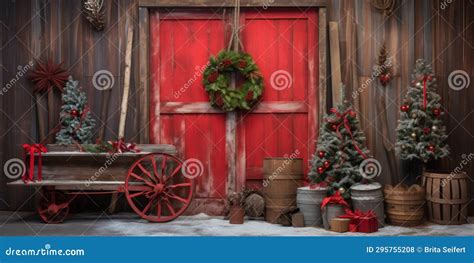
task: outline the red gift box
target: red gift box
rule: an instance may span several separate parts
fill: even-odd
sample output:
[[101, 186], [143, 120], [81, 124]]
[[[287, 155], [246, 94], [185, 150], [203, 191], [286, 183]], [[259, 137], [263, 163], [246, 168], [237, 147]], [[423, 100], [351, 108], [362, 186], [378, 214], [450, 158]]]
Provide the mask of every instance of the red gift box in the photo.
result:
[[348, 218], [352, 220], [349, 224], [349, 231], [351, 232], [355, 232], [370, 233], [378, 231], [378, 221], [376, 216], [374, 212], [370, 210], [371, 211], [365, 212], [365, 213], [359, 210], [355, 210], [353, 213], [350, 209], [346, 209], [346, 214], [338, 217], [341, 218]]

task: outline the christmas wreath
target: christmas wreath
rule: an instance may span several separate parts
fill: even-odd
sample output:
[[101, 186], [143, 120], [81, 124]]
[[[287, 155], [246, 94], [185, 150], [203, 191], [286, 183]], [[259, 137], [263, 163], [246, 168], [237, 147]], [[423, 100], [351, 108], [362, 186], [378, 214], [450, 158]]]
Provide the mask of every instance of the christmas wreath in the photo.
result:
[[[250, 110], [252, 106], [258, 102], [263, 92], [263, 79], [256, 64], [250, 55], [246, 53], [240, 53], [232, 51], [221, 51], [216, 58], [211, 57], [207, 67], [204, 72], [203, 81], [204, 86], [209, 95], [211, 105], [225, 111], [232, 111], [237, 109]], [[230, 77], [231, 73], [239, 73], [244, 79], [243, 84], [234, 88], [230, 88]]]

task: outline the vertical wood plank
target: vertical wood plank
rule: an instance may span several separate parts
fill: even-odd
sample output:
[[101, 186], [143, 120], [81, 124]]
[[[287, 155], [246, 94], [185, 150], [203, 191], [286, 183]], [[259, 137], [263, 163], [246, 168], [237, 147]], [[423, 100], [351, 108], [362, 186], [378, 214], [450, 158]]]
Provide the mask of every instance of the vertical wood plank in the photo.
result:
[[[149, 35], [150, 31], [149, 16], [149, 12], [147, 8], [139, 8], [139, 70], [139, 87], [137, 91], [139, 100], [138, 119], [139, 117], [139, 132], [138, 130], [139, 137], [138, 141], [141, 143], [149, 143], [149, 113], [150, 109], [149, 105], [149, 92], [150, 86], [149, 81], [150, 77], [149, 70]], [[160, 115], [158, 106], [158, 112], [153, 113], [154, 121], [158, 126], [160, 122], [158, 118]], [[159, 20], [158, 14], [155, 14], [153, 18]], [[156, 50], [154, 50], [152, 55], [157, 57]], [[159, 94], [155, 94], [155, 96], [159, 96]], [[155, 34], [160, 32], [154, 32]], [[157, 128], [159, 131], [159, 126]]]

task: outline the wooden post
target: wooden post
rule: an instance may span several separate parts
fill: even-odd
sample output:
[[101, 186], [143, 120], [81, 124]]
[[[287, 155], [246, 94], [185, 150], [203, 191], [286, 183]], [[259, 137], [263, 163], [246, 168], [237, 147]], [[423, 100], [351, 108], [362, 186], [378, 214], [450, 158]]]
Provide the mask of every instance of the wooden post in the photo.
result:
[[[119, 126], [118, 138], [124, 138], [124, 131], [125, 127], [129, 93], [130, 85], [130, 77], [131, 61], [131, 57], [133, 38], [133, 24], [131, 24], [131, 20], [129, 19], [130, 25], [129, 23], [128, 29], [126, 47], [125, 59], [124, 80], [124, 86], [123, 97], [121, 107]], [[118, 193], [113, 193], [111, 197], [111, 201], [110, 205], [108, 209], [108, 213], [111, 214], [115, 212], [116, 205], [118, 198]]]
[[341, 71], [340, 50], [339, 43], [339, 39], [338, 22], [329, 22], [329, 27], [330, 49], [331, 71], [332, 95], [333, 107], [337, 105], [340, 101], [341, 96], [340, 92], [340, 86], [342, 82]]

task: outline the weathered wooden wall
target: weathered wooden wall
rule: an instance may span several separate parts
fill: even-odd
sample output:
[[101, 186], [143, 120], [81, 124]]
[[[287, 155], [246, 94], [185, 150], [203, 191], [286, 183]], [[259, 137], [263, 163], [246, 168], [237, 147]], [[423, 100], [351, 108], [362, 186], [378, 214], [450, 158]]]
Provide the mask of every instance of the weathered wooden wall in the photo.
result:
[[[442, 167], [450, 171], [459, 166], [463, 155], [474, 153], [474, 91], [471, 87], [458, 91], [448, 88], [448, 75], [455, 70], [465, 70], [473, 79], [474, 73], [473, 53], [474, 21], [474, 3], [470, 1], [456, 1], [398, 0], [392, 16], [386, 18], [371, 6], [370, 0], [353, 1], [331, 0], [328, 10], [328, 21], [339, 21], [339, 28], [343, 80], [347, 87], [349, 95], [361, 87], [363, 92], [355, 93], [353, 100], [361, 119], [362, 126], [368, 139], [369, 148], [382, 165], [382, 174], [379, 180], [383, 183], [398, 183], [404, 176], [401, 171], [399, 161], [390, 169], [389, 160], [390, 154], [385, 149], [381, 121], [383, 115], [388, 118], [388, 138], [392, 145], [395, 141], [395, 133], [400, 105], [408, 87], [416, 58], [423, 58], [432, 63], [438, 82], [438, 91], [442, 97], [442, 104], [446, 113], [444, 118], [449, 136], [448, 142], [451, 147], [451, 158], [440, 163]], [[377, 89], [371, 77], [379, 49], [385, 43], [389, 54], [393, 59], [393, 76], [392, 85], [384, 90]], [[474, 163], [464, 168], [474, 179]], [[385, 94], [386, 110], [380, 108], [380, 96]], [[474, 211], [474, 203], [470, 207], [471, 215]], [[470, 189], [474, 189], [472, 182]]]
[[[347, 86], [349, 95], [364, 83], [370, 84], [354, 100], [371, 149], [384, 168], [381, 178], [382, 183], [395, 183], [402, 177], [394, 168], [390, 173], [387, 156], [383, 146], [380, 125], [381, 113], [386, 115], [390, 124], [388, 137], [393, 142], [400, 101], [405, 93], [416, 58], [424, 58], [433, 62], [438, 81], [438, 90], [442, 97], [447, 114], [445, 118], [450, 137], [449, 142], [452, 149], [452, 160], [445, 165], [453, 168], [459, 165], [461, 155], [473, 152], [474, 116], [473, 112], [474, 92], [472, 87], [459, 91], [449, 89], [446, 78], [453, 70], [460, 69], [467, 71], [472, 78], [474, 74], [473, 58], [474, 4], [470, 1], [455, 0], [442, 9], [443, 0], [398, 0], [394, 14], [387, 20], [371, 6], [369, 0], [354, 1], [342, 0], [329, 0], [328, 21], [339, 21], [343, 80]], [[95, 32], [80, 14], [80, 0], [19, 0], [15, 1], [0, 1], [0, 80], [3, 86], [16, 76], [19, 65], [26, 65], [30, 60], [52, 58], [58, 62], [63, 61], [87, 93], [92, 112], [98, 123], [97, 132], [103, 126], [106, 139], [115, 138], [118, 128], [119, 109], [123, 79], [126, 33], [127, 24], [132, 24], [137, 32], [137, 0], [122, 0], [106, 1], [106, 26], [104, 32]], [[11, 158], [21, 156], [20, 147], [22, 143], [40, 141], [36, 120], [36, 110], [30, 82], [25, 78], [20, 78], [14, 87], [0, 98], [0, 164]], [[389, 107], [384, 114], [377, 106], [381, 92], [370, 85], [372, 70], [378, 50], [384, 41], [394, 61], [394, 76], [392, 87], [388, 88], [386, 103]], [[16, 188], [10, 191], [5, 187], [6, 177], [0, 176], [0, 209], [32, 209], [31, 190]], [[133, 48], [131, 94], [126, 129], [127, 140], [133, 141], [140, 128], [137, 124], [137, 98], [133, 96], [138, 80], [138, 49]], [[95, 72], [104, 68], [114, 74], [115, 84], [110, 92], [98, 91], [92, 86], [92, 77]], [[469, 165], [468, 173], [474, 176], [474, 165]], [[42, 114], [47, 113], [40, 106]], [[138, 34], [134, 34], [136, 42]]]

